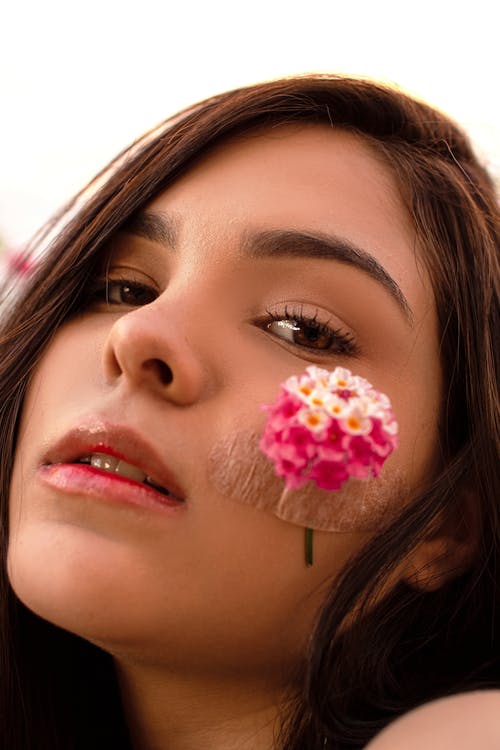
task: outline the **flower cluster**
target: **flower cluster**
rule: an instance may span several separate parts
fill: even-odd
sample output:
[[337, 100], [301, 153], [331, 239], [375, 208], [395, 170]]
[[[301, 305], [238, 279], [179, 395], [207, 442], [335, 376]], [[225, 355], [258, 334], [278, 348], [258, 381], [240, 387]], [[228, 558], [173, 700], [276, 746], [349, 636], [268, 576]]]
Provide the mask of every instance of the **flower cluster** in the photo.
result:
[[397, 426], [388, 397], [374, 389], [368, 381], [339, 366], [331, 372], [314, 366], [308, 366], [304, 375], [289, 377], [282, 387], [275, 403], [263, 407], [269, 414], [259, 448], [274, 462], [276, 473], [285, 479], [287, 489], [298, 488], [312, 480], [323, 490], [337, 490], [349, 477], [364, 478], [378, 475], [385, 460], [397, 446]]

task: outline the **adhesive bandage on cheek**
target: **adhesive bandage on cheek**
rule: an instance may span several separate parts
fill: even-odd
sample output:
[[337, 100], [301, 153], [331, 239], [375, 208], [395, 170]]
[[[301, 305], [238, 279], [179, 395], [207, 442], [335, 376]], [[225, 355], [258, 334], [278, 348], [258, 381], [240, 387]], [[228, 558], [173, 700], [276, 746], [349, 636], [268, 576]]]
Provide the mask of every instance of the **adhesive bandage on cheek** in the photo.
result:
[[[311, 529], [343, 533], [375, 531], [393, 515], [407, 491], [401, 472], [394, 467], [389, 475], [379, 474], [383, 464], [397, 445], [397, 426], [388, 397], [377, 391], [365, 380], [342, 368], [330, 372], [311, 365], [303, 375], [289, 377], [282, 385], [274, 403], [263, 407], [268, 417], [262, 434], [242, 427], [243, 420], [213, 444], [208, 461], [208, 481], [222, 497], [272, 513], [280, 519], [305, 528], [310, 543]], [[365, 481], [376, 476], [376, 481]]]
[[[285, 488], [273, 510], [283, 520], [306, 526], [312, 543], [312, 529], [338, 531], [340, 518], [349, 513], [348, 504], [356, 504], [356, 494], [339, 492], [348, 479], [364, 480], [378, 476], [385, 461], [397, 446], [398, 427], [387, 396], [373, 388], [367, 380], [339, 367], [331, 372], [311, 365], [303, 375], [290, 377], [282, 384], [275, 403], [263, 407], [267, 413], [267, 420], [259, 448], [274, 464], [275, 473], [285, 481]], [[353, 511], [359, 517], [360, 507]]]

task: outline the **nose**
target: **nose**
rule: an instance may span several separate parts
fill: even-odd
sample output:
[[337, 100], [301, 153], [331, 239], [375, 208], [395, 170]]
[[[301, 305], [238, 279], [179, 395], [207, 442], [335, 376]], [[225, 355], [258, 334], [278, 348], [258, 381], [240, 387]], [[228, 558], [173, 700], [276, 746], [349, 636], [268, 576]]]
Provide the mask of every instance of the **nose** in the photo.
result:
[[133, 389], [141, 388], [149, 390], [153, 394], [181, 405], [188, 405], [199, 399], [205, 385], [205, 370], [200, 358], [189, 344], [182, 326], [172, 318], [159, 305], [153, 303], [124, 314], [114, 322], [106, 338], [103, 355], [103, 369], [106, 382], [113, 384], [123, 382]]

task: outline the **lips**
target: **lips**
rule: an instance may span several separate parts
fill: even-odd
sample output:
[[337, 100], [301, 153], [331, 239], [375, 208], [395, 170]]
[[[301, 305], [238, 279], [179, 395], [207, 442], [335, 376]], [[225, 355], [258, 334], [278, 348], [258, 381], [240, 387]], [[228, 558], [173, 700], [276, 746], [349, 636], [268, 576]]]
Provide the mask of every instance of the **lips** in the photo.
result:
[[151, 487], [162, 494], [173, 496], [173, 493], [152, 477], [148, 475], [140, 468], [106, 453], [99, 452], [84, 456], [73, 463], [87, 465], [91, 466], [96, 469], [123, 477]]
[[50, 448], [42, 462], [42, 468], [74, 467], [73, 477], [80, 466], [80, 474], [86, 470], [90, 474], [103, 474], [103, 479], [116, 480], [125, 483], [147, 489], [149, 494], [155, 493], [178, 503], [185, 503], [185, 493], [170, 470], [147, 440], [128, 426], [109, 423], [100, 419], [93, 419], [74, 427]]

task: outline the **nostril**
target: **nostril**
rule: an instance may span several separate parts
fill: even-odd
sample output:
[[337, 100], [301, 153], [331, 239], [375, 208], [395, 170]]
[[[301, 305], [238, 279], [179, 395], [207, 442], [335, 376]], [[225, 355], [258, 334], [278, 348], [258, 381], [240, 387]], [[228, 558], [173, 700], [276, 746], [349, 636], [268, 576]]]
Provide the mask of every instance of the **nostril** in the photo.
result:
[[166, 363], [159, 359], [151, 359], [144, 363], [143, 367], [148, 370], [153, 371], [156, 376], [160, 381], [164, 385], [168, 385], [172, 383], [173, 379], [173, 374], [171, 369]]

